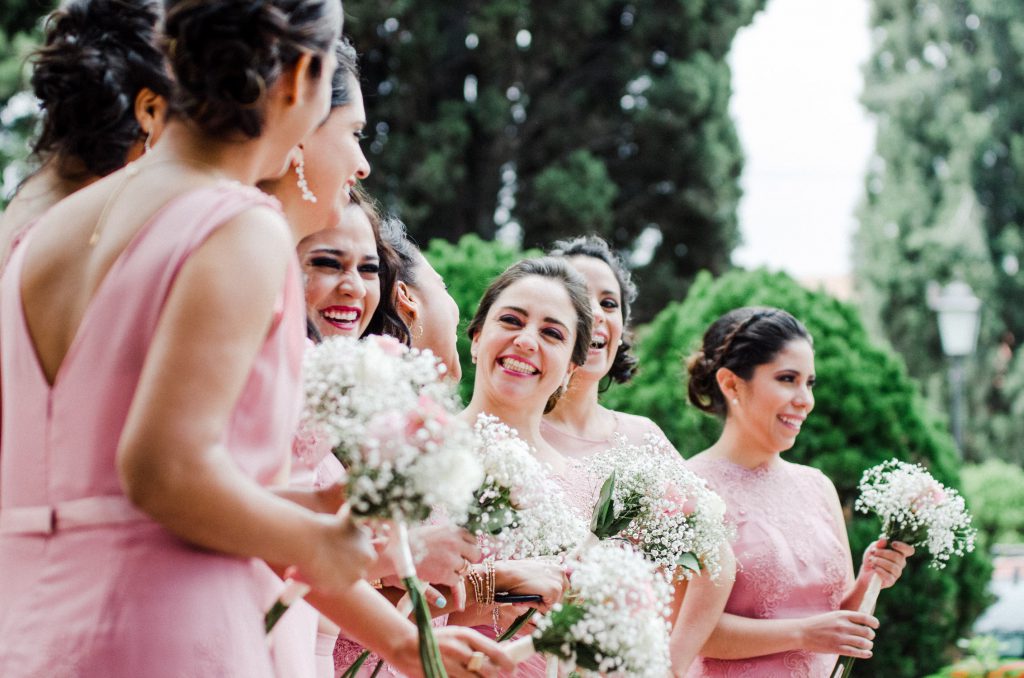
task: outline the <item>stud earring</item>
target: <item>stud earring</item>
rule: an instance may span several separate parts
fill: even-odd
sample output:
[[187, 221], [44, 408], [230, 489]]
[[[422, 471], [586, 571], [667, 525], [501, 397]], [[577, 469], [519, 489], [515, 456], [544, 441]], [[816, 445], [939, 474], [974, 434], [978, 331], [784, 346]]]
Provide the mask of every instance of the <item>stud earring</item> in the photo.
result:
[[294, 166], [297, 179], [297, 185], [301, 192], [301, 196], [303, 200], [312, 203], [317, 203], [317, 197], [310, 188], [304, 172], [304, 157]]
[[731, 403], [735, 406], [739, 406], [739, 403], [738, 398], [733, 398], [731, 401]]

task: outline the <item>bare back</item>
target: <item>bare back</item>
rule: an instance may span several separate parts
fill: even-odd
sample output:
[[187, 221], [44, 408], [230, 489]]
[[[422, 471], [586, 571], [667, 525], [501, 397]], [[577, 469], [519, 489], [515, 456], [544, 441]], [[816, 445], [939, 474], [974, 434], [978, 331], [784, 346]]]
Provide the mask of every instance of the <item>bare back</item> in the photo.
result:
[[[190, 190], [213, 182], [210, 176], [198, 171], [184, 171], [179, 163], [149, 166], [131, 176], [123, 169], [70, 196], [45, 213], [33, 228], [33, 236], [26, 254], [20, 286], [25, 319], [41, 367], [48, 382], [53, 385], [92, 299], [116, 260], [143, 226], [173, 198]], [[102, 213], [103, 218], [95, 245], [89, 244]]]

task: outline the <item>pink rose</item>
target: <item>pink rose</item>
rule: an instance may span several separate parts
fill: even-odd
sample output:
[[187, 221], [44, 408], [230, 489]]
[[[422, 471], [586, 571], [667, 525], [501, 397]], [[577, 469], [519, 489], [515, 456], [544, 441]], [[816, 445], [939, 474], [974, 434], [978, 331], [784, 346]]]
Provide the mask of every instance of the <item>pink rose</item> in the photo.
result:
[[385, 354], [396, 357], [402, 357], [409, 349], [395, 338], [387, 335], [372, 335], [365, 340], [374, 342]]

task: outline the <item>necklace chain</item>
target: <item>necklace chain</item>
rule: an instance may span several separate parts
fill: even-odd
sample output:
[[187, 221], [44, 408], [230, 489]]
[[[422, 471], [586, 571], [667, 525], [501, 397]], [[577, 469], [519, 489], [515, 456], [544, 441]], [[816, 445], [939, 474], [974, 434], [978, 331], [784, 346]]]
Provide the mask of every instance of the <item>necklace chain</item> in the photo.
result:
[[171, 164], [177, 164], [187, 167], [210, 170], [224, 178], [222, 172], [219, 168], [204, 162], [192, 160], [185, 160], [178, 158], [166, 158], [151, 161], [140, 167], [139, 164], [142, 159], [137, 160], [125, 166], [123, 176], [118, 184], [111, 192], [104, 203], [103, 207], [88, 240], [88, 246], [95, 246], [98, 241], [110, 211], [113, 205], [124, 190], [130, 180], [145, 170], [162, 165]]

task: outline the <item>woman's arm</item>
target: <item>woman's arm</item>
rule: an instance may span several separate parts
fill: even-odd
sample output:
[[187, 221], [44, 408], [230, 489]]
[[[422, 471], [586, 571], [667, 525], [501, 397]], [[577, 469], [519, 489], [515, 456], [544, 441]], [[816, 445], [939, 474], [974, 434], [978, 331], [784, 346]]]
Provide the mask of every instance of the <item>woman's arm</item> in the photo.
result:
[[686, 676], [690, 666], [716, 627], [732, 590], [735, 578], [735, 557], [729, 544], [724, 544], [720, 558], [722, 569], [716, 582], [703, 575], [692, 578], [680, 592], [682, 598], [678, 613], [673, 621], [670, 644], [672, 670], [673, 676]]
[[841, 610], [803, 618], [789, 619], [754, 619], [728, 613], [723, 614], [700, 654], [711, 658], [724, 659], [743, 659], [794, 650], [801, 650], [830, 654], [835, 653], [858, 658], [870, 658], [878, 621], [872, 615]]
[[304, 578], [323, 590], [345, 589], [364, 572], [374, 555], [367, 539], [348, 518], [315, 514], [269, 492], [242, 474], [221, 442], [235, 406], [272, 321], [276, 300], [283, 286], [293, 245], [281, 217], [264, 208], [250, 209], [217, 229], [185, 262], [167, 298], [136, 389], [117, 452], [117, 466], [125, 493], [137, 506], [176, 535], [196, 545], [239, 556], [254, 556], [273, 563], [298, 565]]

